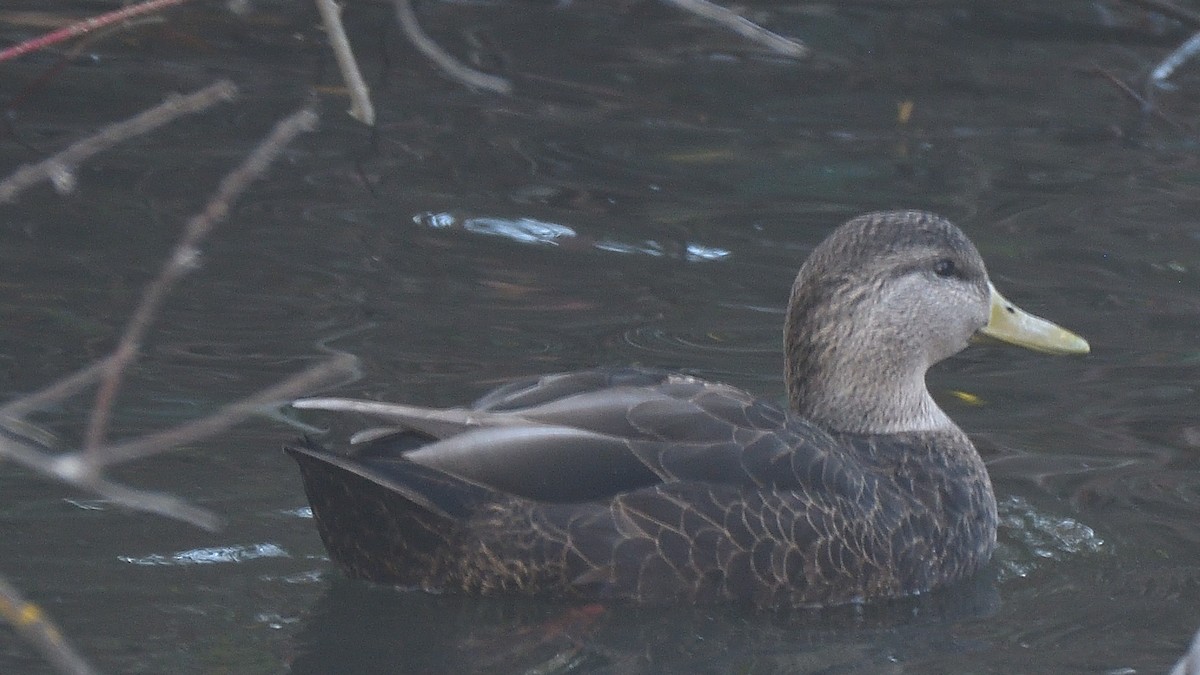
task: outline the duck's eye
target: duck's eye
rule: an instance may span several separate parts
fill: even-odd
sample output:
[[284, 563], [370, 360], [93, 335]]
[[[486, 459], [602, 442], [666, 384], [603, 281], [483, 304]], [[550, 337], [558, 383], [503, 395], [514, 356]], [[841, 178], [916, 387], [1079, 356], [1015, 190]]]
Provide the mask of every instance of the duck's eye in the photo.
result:
[[956, 276], [958, 272], [957, 267], [954, 261], [949, 259], [941, 259], [934, 264], [933, 271], [937, 276], [945, 278]]

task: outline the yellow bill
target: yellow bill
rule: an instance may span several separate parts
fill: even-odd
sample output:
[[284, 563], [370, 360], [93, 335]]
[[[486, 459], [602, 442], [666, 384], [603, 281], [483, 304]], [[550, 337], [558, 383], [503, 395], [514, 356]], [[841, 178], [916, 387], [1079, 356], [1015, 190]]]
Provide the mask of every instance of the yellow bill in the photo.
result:
[[1091, 347], [1082, 337], [1053, 323], [1026, 312], [1003, 297], [989, 282], [991, 302], [989, 323], [976, 334], [1041, 352], [1060, 355], [1089, 353]]

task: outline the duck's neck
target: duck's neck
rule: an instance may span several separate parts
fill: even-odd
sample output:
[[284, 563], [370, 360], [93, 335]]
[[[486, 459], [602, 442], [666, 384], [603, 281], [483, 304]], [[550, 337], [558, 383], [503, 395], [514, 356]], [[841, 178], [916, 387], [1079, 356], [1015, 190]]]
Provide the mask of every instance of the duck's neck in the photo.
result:
[[810, 375], [805, 381], [789, 383], [789, 398], [792, 409], [807, 419], [831, 431], [860, 434], [890, 434], [904, 432], [943, 431], [957, 430], [956, 426], [929, 395], [922, 378], [912, 382], [871, 380], [879, 374], [878, 368], [867, 367], [856, 376], [846, 368], [835, 369], [833, 378], [814, 377], [811, 370], [801, 369]]
[[929, 395], [924, 378], [929, 364], [923, 345], [903, 343], [894, 336], [907, 334], [866, 320], [827, 315], [827, 304], [814, 297], [808, 302], [793, 302], [787, 318], [785, 345], [786, 374], [790, 407], [795, 412], [831, 431], [865, 434], [959, 430]]

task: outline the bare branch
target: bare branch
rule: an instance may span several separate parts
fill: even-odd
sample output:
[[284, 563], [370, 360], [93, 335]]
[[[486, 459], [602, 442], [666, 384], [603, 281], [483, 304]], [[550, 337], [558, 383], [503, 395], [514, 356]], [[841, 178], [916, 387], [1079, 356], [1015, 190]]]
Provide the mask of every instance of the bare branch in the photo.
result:
[[350, 354], [340, 354], [240, 401], [227, 406], [210, 416], [157, 433], [89, 452], [75, 452], [55, 456], [10, 425], [0, 426], [0, 455], [38, 472], [84, 490], [90, 491], [121, 505], [179, 520], [210, 530], [219, 529], [221, 522], [219, 517], [207, 510], [196, 507], [169, 495], [129, 488], [105, 479], [101, 472], [106, 466], [164, 452], [185, 443], [216, 434], [258, 412], [264, 405], [293, 397], [353, 376], [357, 371], [357, 359]]
[[[222, 526], [218, 515], [168, 494], [131, 488], [108, 479], [103, 469], [114, 464], [163, 452], [178, 445], [222, 431], [271, 402], [286, 399], [357, 372], [357, 360], [344, 353], [197, 421], [110, 447], [102, 447], [115, 399], [125, 371], [136, 357], [147, 329], [173, 286], [194, 268], [200, 245], [218, 221], [226, 217], [233, 203], [298, 134], [316, 127], [317, 115], [311, 110], [302, 110], [279, 122], [270, 133], [238, 167], [226, 175], [202, 211], [189, 220], [180, 239], [157, 278], [147, 287], [112, 354], [40, 390], [0, 407], [0, 460], [8, 459], [61, 482], [97, 494], [118, 505], [183, 521], [211, 531]], [[76, 167], [93, 155], [124, 140], [153, 129], [185, 113], [198, 111], [236, 95], [236, 88], [228, 81], [222, 81], [186, 97], [175, 97], [131, 119], [115, 124], [38, 164], [22, 168], [0, 183], [0, 202], [7, 201], [38, 182], [49, 179], [62, 191], [71, 188]], [[95, 671], [79, 656], [37, 606], [26, 601], [15, 588], [0, 577], [0, 618], [8, 621], [61, 672], [87, 675]], [[98, 381], [96, 400], [88, 420], [82, 451], [57, 454], [52, 450], [53, 437], [24, 419], [32, 412], [73, 395]], [[184, 0], [155, 1], [137, 7], [163, 6]], [[88, 31], [108, 24], [91, 21]]]
[[355, 119], [369, 126], [374, 126], [375, 114], [370, 98], [369, 90], [361, 74], [347, 38], [341, 19], [341, 8], [332, 0], [315, 0], [320, 13], [344, 81], [349, 91], [352, 106], [349, 114]]
[[1095, 64], [1090, 71], [1106, 80], [1138, 105], [1141, 112], [1152, 116], [1167, 124], [1177, 131], [1183, 132], [1183, 127], [1178, 123], [1168, 117], [1150, 101], [1116, 76]]
[[118, 10], [88, 18], [55, 31], [21, 43], [0, 51], [0, 63], [17, 58], [24, 55], [132, 18], [172, 6], [182, 4], [189, 0], [148, 0], [143, 3], [124, 7]]
[[0, 615], [11, 625], [51, 663], [61, 672], [76, 675], [91, 675], [96, 672], [75, 650], [52, 621], [39, 606], [26, 600], [5, 578], [0, 577]]
[[86, 454], [78, 458], [92, 467], [99, 468], [159, 453], [176, 446], [219, 433], [261, 411], [264, 406], [293, 398], [304, 393], [339, 382], [354, 376], [358, 371], [358, 358], [348, 354], [340, 354], [325, 362], [301, 372], [277, 384], [236, 402], [223, 407], [212, 415], [159, 432], [132, 440], [100, 447], [93, 454]]
[[797, 58], [806, 56], [810, 53], [808, 47], [798, 41], [781, 36], [762, 27], [726, 8], [706, 0], [663, 0], [679, 8], [720, 24], [746, 38], [767, 47], [780, 54]]
[[487, 90], [502, 94], [512, 94], [512, 85], [507, 79], [475, 70], [459, 62], [423, 32], [412, 9], [411, 0], [393, 0], [397, 18], [404, 33], [415, 46], [450, 77], [469, 87]]
[[182, 237], [157, 278], [148, 287], [127, 326], [102, 377], [84, 439], [84, 451], [93, 451], [103, 443], [108, 422], [124, 370], [137, 355], [144, 335], [166, 296], [175, 283], [193, 269], [200, 244], [216, 223], [226, 217], [233, 201], [254, 181], [298, 134], [315, 129], [318, 115], [312, 110], [304, 109], [280, 121], [271, 132], [240, 165], [225, 177], [203, 210], [189, 221]]
[[189, 523], [210, 531], [220, 529], [221, 519], [210, 511], [192, 506], [175, 497], [154, 492], [137, 490], [114, 483], [102, 477], [95, 468], [82, 461], [74, 454], [55, 456], [36, 446], [29, 441], [5, 427], [0, 438], [0, 455], [49, 477], [83, 490], [92, 492], [123, 506], [160, 515]]
[[4, 424], [9, 420], [23, 417], [34, 411], [64, 400], [97, 381], [110, 366], [114, 356], [109, 355], [62, 379], [32, 394], [26, 395], [7, 404], [0, 408], [0, 424]]
[[56, 155], [36, 164], [23, 166], [0, 183], [0, 203], [12, 201], [19, 193], [44, 180], [51, 180], [60, 191], [70, 191], [74, 172], [81, 163], [96, 154], [130, 138], [146, 133], [183, 115], [203, 111], [219, 102], [228, 101], [235, 97], [238, 89], [228, 80], [221, 80], [206, 88], [185, 96], [172, 96], [161, 104], [125, 121], [114, 124], [89, 137], [74, 144]]
[[98, 474], [85, 476], [77, 485], [82, 488], [95, 493], [119, 505], [135, 510], [158, 515], [187, 523], [211, 532], [219, 530], [223, 527], [223, 519], [209, 510], [194, 506], [185, 501], [170, 494], [134, 489], [109, 480]]

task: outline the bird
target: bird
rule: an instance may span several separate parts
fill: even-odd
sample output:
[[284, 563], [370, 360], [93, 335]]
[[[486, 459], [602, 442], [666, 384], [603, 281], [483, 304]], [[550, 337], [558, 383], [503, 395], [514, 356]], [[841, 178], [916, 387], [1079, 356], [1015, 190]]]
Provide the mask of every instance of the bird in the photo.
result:
[[435, 592], [533, 595], [560, 599], [653, 605], [693, 603], [785, 608], [836, 606], [924, 593], [971, 576], [987, 563], [996, 545], [997, 503], [985, 464], [966, 434], [940, 409], [924, 383], [927, 369], [981, 339], [1003, 341], [1050, 354], [1088, 354], [1084, 338], [1016, 307], [994, 288], [978, 250], [955, 224], [928, 211], [869, 212], [844, 223], [813, 249], [794, 280], [786, 313], [783, 346], [786, 403], [760, 398], [735, 387], [665, 370], [613, 366], [520, 379], [500, 387], [467, 406], [443, 409], [336, 397], [298, 399], [294, 408], [363, 415], [379, 424], [351, 436], [347, 450], [333, 452], [307, 437], [284, 448], [297, 461], [317, 528], [331, 559], [351, 578]]

